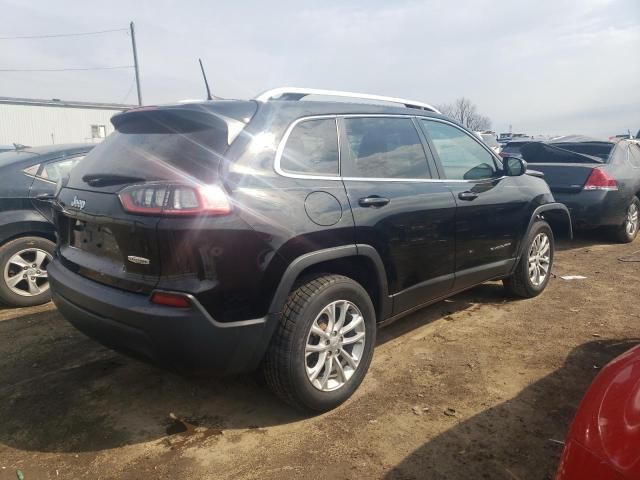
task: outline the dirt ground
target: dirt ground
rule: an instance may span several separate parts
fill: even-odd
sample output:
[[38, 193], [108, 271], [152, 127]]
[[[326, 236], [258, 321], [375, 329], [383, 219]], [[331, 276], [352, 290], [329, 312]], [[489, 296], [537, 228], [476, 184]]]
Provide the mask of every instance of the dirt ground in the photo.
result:
[[640, 250], [640, 240], [630, 245], [613, 245], [600, 238], [581, 238], [558, 251], [554, 273], [585, 275], [586, 280], [553, 279], [544, 294], [533, 300], [513, 301], [506, 298], [499, 283], [489, 283], [434, 305], [381, 330], [371, 370], [355, 397], [335, 411], [309, 419], [281, 404], [252, 377], [210, 380], [183, 378], [110, 351], [83, 336], [64, 321], [51, 304], [35, 308], [0, 310], [0, 479], [15, 479], [19, 469], [26, 479], [282, 479], [307, 478], [359, 479], [364, 478], [411, 479], [553, 479], [565, 434], [580, 399], [601, 366], [639, 341], [640, 333], [640, 263], [622, 263], [618, 257]]

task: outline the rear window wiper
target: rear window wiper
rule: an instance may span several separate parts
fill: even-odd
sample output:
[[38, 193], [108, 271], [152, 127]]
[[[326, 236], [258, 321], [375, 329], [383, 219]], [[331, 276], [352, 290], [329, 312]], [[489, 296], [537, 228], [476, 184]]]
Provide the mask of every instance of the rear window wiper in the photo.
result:
[[125, 184], [145, 181], [147, 179], [140, 177], [123, 175], [115, 174], [100, 173], [96, 174], [88, 174], [83, 176], [82, 180], [89, 185], [95, 187]]

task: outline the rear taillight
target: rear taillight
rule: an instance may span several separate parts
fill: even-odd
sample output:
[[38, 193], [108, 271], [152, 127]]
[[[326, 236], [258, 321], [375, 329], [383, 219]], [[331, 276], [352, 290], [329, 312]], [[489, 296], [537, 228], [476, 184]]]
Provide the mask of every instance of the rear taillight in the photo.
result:
[[594, 168], [591, 173], [586, 182], [583, 188], [585, 190], [595, 190], [614, 191], [618, 190], [618, 188], [616, 180], [603, 170], [599, 168]]
[[173, 216], [202, 215], [225, 215], [231, 212], [231, 205], [228, 197], [224, 190], [219, 185], [203, 185], [195, 186], [175, 184], [155, 183], [130, 186], [119, 192], [118, 196], [125, 211], [138, 214], [164, 215]]
[[185, 295], [166, 292], [154, 292], [150, 299], [151, 303], [166, 306], [181, 308], [186, 308], [190, 306], [190, 301]]

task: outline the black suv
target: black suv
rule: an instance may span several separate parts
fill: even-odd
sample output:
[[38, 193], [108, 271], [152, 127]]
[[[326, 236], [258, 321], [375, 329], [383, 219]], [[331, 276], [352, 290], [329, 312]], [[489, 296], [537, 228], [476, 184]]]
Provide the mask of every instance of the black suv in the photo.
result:
[[372, 358], [377, 328], [415, 310], [488, 280], [503, 279], [508, 291], [528, 298], [540, 294], [549, 280], [554, 251], [552, 227], [571, 232], [567, 208], [555, 202], [544, 180], [525, 174], [526, 164], [520, 159], [501, 160], [473, 134], [425, 104], [392, 98], [358, 95], [368, 101], [383, 100], [403, 104], [396, 106], [330, 101], [302, 101], [306, 95], [359, 96], [342, 92], [295, 89], [275, 89], [249, 101], [221, 100], [134, 109], [112, 118], [116, 130], [75, 168], [59, 190], [56, 220], [59, 242], [49, 273], [54, 301], [64, 316], [77, 328], [107, 345], [173, 367], [233, 373], [262, 369], [267, 383], [280, 397], [294, 406], [315, 411], [329, 410], [347, 399], [363, 380]]

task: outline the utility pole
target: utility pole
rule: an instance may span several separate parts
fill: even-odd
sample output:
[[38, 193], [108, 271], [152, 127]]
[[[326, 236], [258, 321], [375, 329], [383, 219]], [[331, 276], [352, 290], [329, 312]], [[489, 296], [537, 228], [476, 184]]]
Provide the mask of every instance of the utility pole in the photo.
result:
[[137, 89], [138, 105], [142, 107], [142, 99], [140, 83], [139, 72], [139, 67], [137, 53], [135, 37], [134, 23], [130, 21], [130, 28], [132, 43], [133, 57], [134, 61], [135, 77]]

